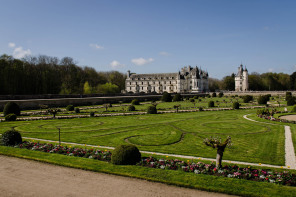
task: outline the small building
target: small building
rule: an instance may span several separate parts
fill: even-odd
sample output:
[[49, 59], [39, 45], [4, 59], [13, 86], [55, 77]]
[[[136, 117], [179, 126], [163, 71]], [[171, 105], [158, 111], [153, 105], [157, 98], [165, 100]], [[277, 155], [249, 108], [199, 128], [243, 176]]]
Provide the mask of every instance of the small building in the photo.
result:
[[239, 92], [243, 91], [247, 91], [249, 90], [248, 77], [248, 69], [247, 71], [246, 66], [244, 70], [242, 63], [239, 68], [238, 66], [238, 72], [235, 77], [235, 91]]
[[202, 70], [196, 67], [187, 66], [187, 67], [182, 68], [179, 72], [175, 73], [170, 73], [148, 74], [136, 74], [129, 71], [127, 72], [126, 87], [126, 92], [141, 93], [139, 92], [149, 93], [153, 92], [160, 93], [166, 92], [171, 93], [192, 93], [207, 92], [209, 91], [208, 82], [208, 72]]

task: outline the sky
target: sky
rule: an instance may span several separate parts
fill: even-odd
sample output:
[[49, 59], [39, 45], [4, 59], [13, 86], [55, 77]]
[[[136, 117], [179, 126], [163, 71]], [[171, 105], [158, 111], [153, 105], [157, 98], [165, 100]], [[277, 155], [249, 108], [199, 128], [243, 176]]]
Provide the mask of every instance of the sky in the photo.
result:
[[34, 56], [43, 55], [61, 58], [66, 57], [72, 57], [79, 66], [87, 66], [92, 67], [99, 71], [109, 71], [114, 70], [125, 73], [129, 70], [134, 73], [156, 73], [177, 72], [184, 66], [197, 66], [208, 71], [210, 77], [219, 79], [236, 72], [241, 63], [248, 68], [249, 73], [281, 72], [291, 74], [296, 70], [296, 0], [290, 0], [173, 0], [0, 0], [1, 9], [0, 14], [0, 55], [7, 54], [20, 59], [28, 55]]

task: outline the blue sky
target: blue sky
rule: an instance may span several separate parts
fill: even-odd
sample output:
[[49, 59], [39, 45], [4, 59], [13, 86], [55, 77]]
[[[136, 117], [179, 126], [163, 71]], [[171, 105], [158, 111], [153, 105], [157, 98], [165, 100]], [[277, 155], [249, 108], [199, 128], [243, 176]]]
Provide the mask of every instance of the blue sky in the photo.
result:
[[181, 67], [189, 65], [201, 67], [209, 72], [210, 77], [221, 79], [223, 77], [237, 71], [237, 67], [242, 63], [247, 66], [249, 72], [282, 72], [290, 74], [296, 70], [296, 1], [292, 0], [196, 0], [192, 1], [156, 0], [83, 0], [0, 0], [1, 5], [0, 20], [0, 54], [7, 54], [12, 55], [16, 58], [21, 58], [26, 55], [47, 55], [61, 58], [66, 56], [74, 58], [80, 66], [89, 66], [94, 68], [98, 71], [116, 70], [122, 72], [130, 71], [138, 73], [150, 73], [177, 72]]

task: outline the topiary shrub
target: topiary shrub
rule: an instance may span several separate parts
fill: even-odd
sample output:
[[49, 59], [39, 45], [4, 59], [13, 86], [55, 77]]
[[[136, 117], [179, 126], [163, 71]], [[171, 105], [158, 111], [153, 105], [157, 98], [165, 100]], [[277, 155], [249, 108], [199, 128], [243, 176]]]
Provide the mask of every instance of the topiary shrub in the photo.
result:
[[203, 108], [201, 107], [199, 107], [199, 111], [203, 111]]
[[292, 106], [296, 104], [295, 99], [295, 97], [291, 97], [293, 96], [289, 97], [288, 96], [287, 105], [288, 106]]
[[268, 100], [269, 101], [271, 95], [269, 94], [270, 95], [259, 96], [257, 102], [258, 100], [258, 104], [265, 104], [263, 105], [267, 104]]
[[161, 100], [161, 101], [166, 102], [171, 102], [172, 101], [172, 97], [171, 94], [167, 93], [169, 92], [164, 92], [162, 97]]
[[117, 165], [134, 165], [141, 161], [141, 154], [137, 147], [133, 145], [120, 145], [113, 150], [111, 158], [111, 163]]
[[5, 120], [8, 121], [15, 121], [17, 118], [18, 117], [14, 114], [9, 114], [5, 116]]
[[7, 131], [2, 134], [2, 141], [3, 145], [8, 146], [14, 146], [18, 144], [21, 144], [22, 143], [22, 139], [21, 135], [17, 130], [16, 132], [13, 128], [12, 130]]
[[135, 100], [132, 100], [131, 104], [134, 105], [140, 105], [140, 103], [138, 99], [133, 99]]
[[149, 106], [147, 109], [147, 114], [157, 114], [157, 111], [156, 106]]
[[173, 97], [173, 102], [182, 101], [183, 100], [182, 96], [178, 93]]
[[4, 115], [5, 116], [9, 114], [14, 114], [18, 116], [20, 115], [20, 107], [18, 106], [19, 105], [13, 102], [9, 102], [7, 103], [6, 104], [3, 111]]
[[90, 112], [90, 117], [94, 117], [95, 116], [95, 112]]
[[209, 101], [208, 103], [208, 107], [214, 107], [214, 101]]
[[240, 105], [238, 102], [234, 102], [233, 105], [233, 109], [239, 109]]
[[216, 97], [217, 96], [215, 92], [213, 94], [212, 92], [212, 97]]
[[78, 108], [73, 109], [75, 110], [75, 113], [80, 113], [80, 109]]
[[219, 92], [218, 96], [220, 97], [220, 98], [224, 96], [223, 92]]
[[243, 101], [244, 103], [248, 103], [253, 100], [253, 96], [249, 95], [245, 95], [244, 97], [243, 95]]
[[292, 109], [292, 112], [296, 112], [296, 105], [294, 105]]
[[135, 111], [136, 109], [134, 105], [130, 105], [129, 107], [128, 105], [127, 111]]
[[66, 108], [67, 111], [74, 111], [74, 106], [72, 105], [68, 105]]
[[285, 99], [287, 102], [291, 96], [292, 98], [292, 93], [290, 92], [286, 92]]

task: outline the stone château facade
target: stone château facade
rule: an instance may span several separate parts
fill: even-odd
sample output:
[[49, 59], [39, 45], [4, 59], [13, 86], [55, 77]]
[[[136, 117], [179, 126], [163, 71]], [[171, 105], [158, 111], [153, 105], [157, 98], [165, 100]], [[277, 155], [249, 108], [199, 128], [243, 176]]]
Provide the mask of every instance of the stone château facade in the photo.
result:
[[235, 91], [239, 92], [242, 91], [247, 91], [249, 90], [248, 77], [248, 69], [247, 71], [246, 66], [244, 70], [242, 63], [239, 68], [238, 66], [238, 72], [235, 77]]
[[191, 93], [206, 92], [209, 90], [208, 85], [208, 73], [196, 67], [194, 68], [190, 66], [182, 68], [178, 73], [171, 73], [149, 74], [138, 74], [130, 73], [130, 71], [127, 72], [126, 87], [126, 92], [140, 93], [141, 92], [149, 93], [152, 92], [161, 93], [165, 92], [172, 93]]

